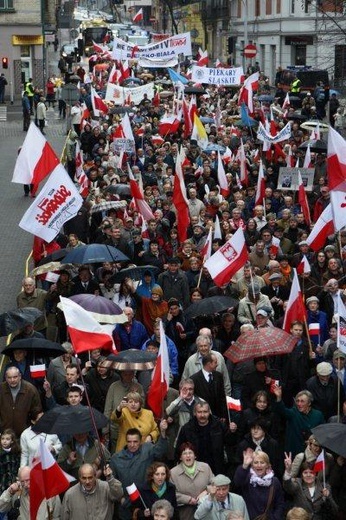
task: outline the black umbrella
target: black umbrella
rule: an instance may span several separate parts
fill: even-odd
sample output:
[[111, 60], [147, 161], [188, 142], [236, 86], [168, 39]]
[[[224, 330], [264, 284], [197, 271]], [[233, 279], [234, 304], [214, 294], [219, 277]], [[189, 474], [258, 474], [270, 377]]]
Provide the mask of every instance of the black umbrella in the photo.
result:
[[235, 308], [239, 303], [239, 301], [233, 298], [226, 296], [214, 296], [206, 298], [194, 303], [187, 308], [185, 312], [185, 317], [192, 319], [198, 317], [202, 315], [206, 316], [210, 316], [225, 311], [230, 308]]
[[[32, 428], [34, 432], [38, 433], [57, 434], [62, 434], [71, 435], [90, 432], [95, 430], [92, 419], [90, 409], [86, 406], [79, 405], [75, 406], [56, 406], [44, 414], [36, 423]], [[96, 428], [99, 429], [104, 427], [108, 424], [108, 420], [104, 414], [93, 408], [92, 409], [93, 415], [94, 415]]]
[[206, 90], [204, 88], [200, 87], [189, 86], [184, 88], [184, 92], [190, 94], [198, 94], [202, 95], [206, 94]]
[[323, 424], [316, 427], [311, 430], [312, 433], [316, 439], [323, 447], [327, 448], [337, 454], [342, 456], [346, 458], [346, 425], [339, 423], [326, 423], [328, 424]]
[[299, 113], [291, 113], [293, 114], [288, 114], [287, 119], [290, 120], [304, 121], [307, 120], [307, 116], [303, 115]]
[[116, 273], [108, 280], [112, 283], [120, 283], [127, 277], [128, 277], [136, 281], [141, 280], [145, 271], [150, 271], [154, 277], [160, 272], [159, 268], [150, 265], [138, 266], [126, 268]]
[[126, 184], [121, 183], [119, 184], [112, 184], [108, 186], [105, 190], [107, 192], [113, 194], [118, 195], [121, 197], [131, 197], [131, 193], [130, 186]]
[[6, 336], [17, 330], [24, 328], [28, 323], [33, 324], [37, 318], [41, 317], [43, 313], [42, 311], [36, 308], [32, 307], [26, 307], [24, 308], [11, 310], [1, 314], [0, 317], [0, 336]]
[[55, 357], [60, 356], [67, 351], [58, 343], [42, 338], [27, 338], [23, 339], [15, 340], [9, 345], [5, 347], [1, 353], [2, 354], [10, 356], [12, 355], [14, 350], [26, 350], [40, 357]]
[[118, 370], [122, 371], [127, 370], [149, 370], [155, 368], [156, 355], [150, 352], [134, 349], [130, 349], [119, 353], [115, 355], [113, 354], [109, 355], [103, 363], [106, 366]]
[[65, 258], [67, 263], [80, 264], [90, 264], [108, 262], [120, 262], [127, 261], [130, 259], [125, 255], [118, 249], [114, 247], [103, 244], [94, 243], [92, 244], [84, 245], [69, 251]]
[[49, 262], [57, 261], [61, 260], [66, 256], [69, 251], [68, 249], [64, 248], [57, 250], [43, 258], [38, 264], [38, 266], [44, 265], [45, 264]]
[[111, 114], [121, 114], [133, 112], [135, 110], [131, 107], [127, 106], [117, 106], [113, 108], [110, 111]]
[[311, 141], [306, 141], [301, 144], [298, 149], [301, 150], [305, 150], [309, 147], [307, 146], [310, 145], [310, 150], [313, 152], [322, 153], [326, 153], [327, 151], [327, 144], [325, 141], [321, 140], [309, 140]]

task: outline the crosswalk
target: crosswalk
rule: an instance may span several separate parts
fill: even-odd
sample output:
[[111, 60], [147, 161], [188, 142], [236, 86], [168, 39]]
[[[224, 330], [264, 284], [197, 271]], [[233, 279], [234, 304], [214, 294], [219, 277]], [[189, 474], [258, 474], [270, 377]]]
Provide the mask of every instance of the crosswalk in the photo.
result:
[[0, 105], [0, 122], [4, 122], [7, 121], [7, 107], [6, 105], [2, 105], [1, 107]]

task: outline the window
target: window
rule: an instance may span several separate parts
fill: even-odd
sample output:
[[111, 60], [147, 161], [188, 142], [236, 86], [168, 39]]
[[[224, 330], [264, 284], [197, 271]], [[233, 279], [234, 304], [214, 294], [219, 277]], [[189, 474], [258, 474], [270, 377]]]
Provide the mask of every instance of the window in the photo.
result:
[[237, 18], [241, 18], [242, 14], [242, 9], [241, 4], [242, 4], [241, 0], [238, 0], [237, 7]]
[[276, 14], [280, 14], [281, 12], [281, 0], [276, 0]]
[[255, 17], [259, 17], [261, 15], [260, 10], [260, 0], [256, 0], [255, 7]]
[[13, 0], [0, 0], [0, 10], [5, 10], [12, 9], [10, 10], [14, 9], [13, 2]]
[[341, 0], [322, 0], [320, 3], [320, 8], [324, 11], [329, 12], [342, 13], [343, 11], [343, 3], [345, 3]]
[[266, 0], [266, 15], [271, 15], [272, 13], [272, 0]]

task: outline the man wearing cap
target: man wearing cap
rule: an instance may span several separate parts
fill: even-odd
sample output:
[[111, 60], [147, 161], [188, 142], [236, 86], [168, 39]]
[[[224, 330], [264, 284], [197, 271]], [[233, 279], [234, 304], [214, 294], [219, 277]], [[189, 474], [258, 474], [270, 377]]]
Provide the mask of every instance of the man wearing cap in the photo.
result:
[[256, 318], [257, 310], [261, 308], [268, 308], [270, 311], [270, 316], [273, 317], [274, 313], [269, 297], [261, 293], [260, 288], [258, 284], [254, 283], [255, 284], [250, 285], [246, 296], [240, 300], [238, 308], [238, 321], [242, 324], [249, 323], [256, 324]]
[[281, 284], [283, 277], [281, 273], [277, 272], [273, 272], [268, 278], [269, 284], [261, 288], [261, 293], [268, 296], [274, 311], [274, 319], [276, 320], [283, 316], [284, 312], [283, 307], [284, 301], [288, 300], [289, 296], [289, 288]]
[[291, 263], [292, 267], [297, 267], [303, 259], [304, 255], [308, 260], [310, 264], [313, 263], [314, 259], [314, 254], [310, 249], [308, 242], [304, 240], [298, 243], [299, 248], [299, 252], [294, 254], [292, 258], [292, 262]]
[[190, 303], [189, 298], [189, 286], [187, 278], [185, 274], [179, 268], [180, 262], [178, 258], [175, 257], [168, 260], [168, 270], [162, 273], [158, 277], [158, 283], [163, 290], [164, 298], [167, 301], [173, 298], [177, 299], [183, 307], [184, 309], [187, 308]]
[[231, 481], [228, 477], [222, 474], [218, 474], [212, 479], [211, 483], [207, 488], [208, 494], [201, 499], [195, 514], [195, 519], [200, 520], [204, 519], [211, 520], [227, 519], [230, 511], [236, 511], [241, 513], [244, 520], [249, 520], [249, 517], [246, 505], [244, 499], [239, 495], [229, 492]]
[[243, 272], [243, 276], [234, 284], [234, 288], [238, 291], [240, 299], [241, 298], [245, 297], [248, 291], [249, 286], [253, 283], [257, 283], [262, 290], [265, 284], [262, 277], [255, 274], [254, 269], [249, 261], [244, 265]]
[[314, 407], [322, 412], [326, 420], [327, 420], [338, 412], [338, 403], [339, 401], [340, 406], [344, 399], [345, 394], [342, 386], [340, 386], [340, 399], [338, 400], [338, 383], [336, 379], [332, 377], [333, 368], [331, 364], [327, 362], [320, 362], [316, 368], [316, 376], [311, 377], [306, 384], [306, 388], [312, 393], [314, 400]]
[[202, 224], [201, 223], [197, 223], [193, 225], [192, 231], [192, 235], [190, 239], [190, 241], [195, 247], [198, 252], [204, 247], [206, 240], [205, 234], [205, 230]]
[[346, 355], [345, 353], [338, 349], [334, 351], [333, 356], [332, 363], [333, 361], [333, 373], [332, 375], [335, 380], [340, 384], [341, 384], [344, 389], [345, 392], [346, 388], [346, 371], [345, 367]]
[[273, 322], [269, 319], [270, 313], [270, 309], [265, 308], [261, 308], [257, 310], [256, 317], [256, 328], [258, 329], [263, 328], [274, 327]]
[[280, 379], [279, 375], [279, 371], [269, 369], [268, 359], [264, 356], [254, 358], [253, 362], [254, 366], [254, 370], [246, 375], [244, 377], [244, 382], [241, 395], [241, 399], [244, 409], [248, 408], [252, 406], [252, 397], [259, 391], [264, 391], [269, 392], [271, 384], [273, 379], [276, 380]]

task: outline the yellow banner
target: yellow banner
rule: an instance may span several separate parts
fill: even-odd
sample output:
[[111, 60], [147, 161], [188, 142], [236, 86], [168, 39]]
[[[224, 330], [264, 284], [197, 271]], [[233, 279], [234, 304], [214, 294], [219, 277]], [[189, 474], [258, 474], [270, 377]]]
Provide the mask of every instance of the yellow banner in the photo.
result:
[[12, 38], [12, 44], [15, 45], [41, 45], [44, 43], [43, 40], [43, 36], [41, 35], [13, 35]]

